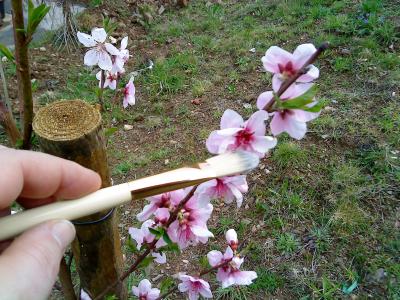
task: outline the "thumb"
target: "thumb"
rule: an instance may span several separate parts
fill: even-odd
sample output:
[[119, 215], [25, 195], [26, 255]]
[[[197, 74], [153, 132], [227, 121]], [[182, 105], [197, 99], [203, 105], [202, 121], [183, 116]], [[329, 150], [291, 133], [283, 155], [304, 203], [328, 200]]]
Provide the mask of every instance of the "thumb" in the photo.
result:
[[25, 232], [12, 243], [0, 256], [0, 295], [6, 299], [46, 299], [50, 293], [52, 287], [55, 283], [59, 268], [60, 261], [67, 246], [73, 239], [75, 235], [75, 228], [69, 221], [61, 220], [44, 223]]

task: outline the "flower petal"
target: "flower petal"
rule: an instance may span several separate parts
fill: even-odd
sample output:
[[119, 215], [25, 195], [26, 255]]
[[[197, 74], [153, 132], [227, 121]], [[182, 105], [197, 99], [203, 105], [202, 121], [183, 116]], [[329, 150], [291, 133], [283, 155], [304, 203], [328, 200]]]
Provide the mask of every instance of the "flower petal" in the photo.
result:
[[277, 143], [277, 139], [269, 136], [256, 136], [253, 141], [251, 145], [254, 150], [261, 153], [265, 153], [270, 149], [274, 148], [275, 147]]
[[104, 28], [93, 28], [91, 34], [94, 40], [100, 43], [104, 43], [107, 37], [107, 34]]
[[230, 109], [227, 109], [224, 113], [221, 119], [221, 125], [220, 123], [221, 129], [234, 128], [240, 128], [244, 122], [242, 117], [236, 112]]
[[223, 258], [223, 254], [219, 251], [215, 250], [211, 250], [213, 251], [208, 252], [207, 257], [209, 264], [213, 267], [221, 263]]
[[93, 66], [97, 64], [99, 60], [99, 56], [100, 56], [98, 51], [94, 49], [90, 49], [92, 50], [87, 51], [84, 57], [84, 64], [88, 66]]
[[139, 288], [140, 293], [144, 293], [142, 294], [149, 292], [151, 289], [151, 284], [149, 280], [145, 279], [143, 279], [139, 284], [138, 288]]
[[257, 108], [261, 110], [273, 99], [273, 93], [272, 91], [268, 91], [266, 92], [262, 92], [264, 93], [260, 94], [257, 100]]
[[208, 230], [206, 226], [201, 226], [193, 225], [195, 226], [191, 226], [191, 230], [193, 233], [194, 234], [199, 237], [214, 237], [213, 233]]
[[312, 55], [313, 53], [317, 51], [317, 50], [313, 44], [307, 43], [309, 44], [303, 44], [298, 46], [293, 53], [293, 61], [295, 69], [300, 69]]
[[293, 55], [285, 50], [281, 48], [276, 46], [271, 46], [266, 52], [265, 56], [262, 57], [262, 60], [265, 70], [270, 72], [273, 73], [280, 73], [280, 69], [278, 65], [281, 64], [281, 65], [285, 65], [290, 61], [293, 59]]
[[119, 50], [116, 47], [109, 43], [105, 43], [105, 47], [108, 52], [112, 55], [113, 55], [117, 56], [121, 54]]
[[124, 37], [121, 41], [121, 45], [120, 49], [123, 50], [125, 50], [127, 48], [128, 42], [128, 36]]
[[266, 131], [266, 127], [265, 122], [268, 118], [268, 114], [267, 112], [263, 110], [259, 110], [253, 114], [252, 115], [248, 120], [245, 125], [250, 131], [254, 133], [255, 136], [261, 135], [261, 136], [265, 135]]
[[283, 132], [286, 132], [292, 137], [299, 140], [303, 138], [307, 130], [306, 122], [302, 122], [298, 121], [291, 116], [287, 116], [288, 113], [286, 112], [284, 117], [282, 117], [282, 113], [276, 111], [270, 125], [271, 129], [271, 131], [275, 136], [278, 135]]
[[112, 67], [112, 61], [110, 56], [106, 51], [103, 51], [99, 52], [98, 66], [102, 69], [104, 70], [111, 71]]
[[297, 82], [310, 82], [318, 78], [319, 76], [319, 69], [313, 65], [310, 65], [310, 67], [307, 73], [301, 76], [297, 79]]
[[85, 33], [83, 33], [78, 31], [77, 36], [78, 39], [80, 43], [81, 43], [86, 47], [94, 47], [97, 43], [93, 38], [92, 36]]

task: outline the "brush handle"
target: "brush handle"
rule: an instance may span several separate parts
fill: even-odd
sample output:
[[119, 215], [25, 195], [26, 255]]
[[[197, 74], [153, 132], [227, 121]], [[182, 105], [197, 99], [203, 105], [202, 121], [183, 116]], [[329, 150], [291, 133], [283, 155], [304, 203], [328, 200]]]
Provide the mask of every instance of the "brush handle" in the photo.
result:
[[127, 182], [122, 184], [102, 189], [81, 198], [74, 200], [61, 201], [51, 204], [31, 209], [2, 218], [0, 218], [0, 241], [8, 239], [18, 235], [30, 228], [46, 221], [61, 219], [73, 220], [104, 210], [111, 208], [132, 200], [131, 190]]

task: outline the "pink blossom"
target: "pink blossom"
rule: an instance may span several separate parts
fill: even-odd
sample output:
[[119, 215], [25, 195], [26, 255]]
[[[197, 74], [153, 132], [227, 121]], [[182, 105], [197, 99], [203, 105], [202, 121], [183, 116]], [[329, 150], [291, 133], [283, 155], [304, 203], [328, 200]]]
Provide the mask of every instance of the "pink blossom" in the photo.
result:
[[[117, 75], [113, 75], [112, 72], [106, 71], [105, 75], [105, 79], [104, 83], [103, 88], [105, 88], [109, 87], [111, 90], [115, 90], [117, 85]], [[99, 81], [99, 86], [101, 89], [101, 79], [102, 71], [99, 71], [96, 75], [96, 77]]]
[[132, 289], [133, 294], [139, 298], [139, 300], [153, 300], [157, 299], [160, 295], [160, 290], [156, 288], [151, 288], [151, 284], [149, 280], [145, 279], [144, 279], [139, 283], [138, 287], [134, 286]]
[[92, 300], [92, 299], [89, 295], [85, 290], [81, 289], [80, 296], [80, 300]]
[[[315, 46], [311, 44], [302, 44], [297, 47], [293, 54], [286, 51], [276, 46], [273, 46], [268, 49], [262, 60], [265, 70], [274, 73], [272, 81], [274, 89], [278, 90], [283, 81], [297, 72], [312, 55], [316, 50]], [[312, 65], [311, 64], [308, 72], [297, 79], [297, 82], [310, 82], [319, 77], [319, 69]]]
[[127, 48], [128, 41], [128, 37], [124, 37], [121, 41], [121, 45], [119, 50], [120, 54], [117, 56], [115, 56], [115, 62], [116, 69], [122, 72], [124, 69], [124, 64], [128, 61], [129, 57], [129, 50], [125, 49]]
[[[306, 123], [318, 117], [320, 113], [309, 112], [299, 109], [285, 109], [274, 112], [270, 126], [272, 134], [276, 136], [283, 132], [287, 132], [292, 137], [299, 140], [302, 139], [307, 131], [307, 127]], [[303, 94], [311, 88], [312, 84], [293, 84], [284, 92], [280, 98], [283, 101], [294, 98]], [[263, 93], [258, 97], [257, 106], [259, 109], [263, 109], [273, 98], [273, 91], [268, 91]], [[314, 102], [309, 105], [311, 107], [318, 102]]]
[[224, 113], [221, 119], [221, 130], [217, 130], [212, 132], [206, 142], [206, 145], [210, 153], [217, 154], [221, 154], [229, 151], [233, 151], [239, 149], [255, 153], [261, 158], [263, 157], [268, 150], [276, 146], [277, 141], [274, 137], [265, 136], [266, 130], [265, 120], [268, 118], [268, 113], [264, 111], [260, 111], [256, 112], [246, 121], [237, 113], [235, 111], [228, 109]]
[[243, 201], [243, 196], [242, 194], [248, 192], [248, 187], [245, 175], [240, 175], [238, 176], [234, 176], [218, 178], [213, 180], [208, 181], [200, 185], [199, 186], [196, 193], [201, 194], [203, 193], [208, 195], [212, 199], [216, 198], [220, 199], [224, 199], [225, 203], [229, 204], [236, 198], [238, 208], [240, 207]]
[[209, 237], [213, 237], [213, 234], [208, 229], [206, 224], [212, 213], [213, 207], [210, 203], [209, 197], [198, 195], [195, 194], [183, 207], [178, 214], [178, 218], [168, 227], [168, 235], [173, 242], [177, 243], [181, 250], [190, 245], [194, 245], [200, 242], [204, 244], [207, 242]]
[[127, 105], [132, 105], [132, 107], [135, 103], [135, 87], [131, 78], [125, 87], [123, 92], [124, 94], [123, 107], [125, 108], [129, 106]]
[[210, 251], [207, 255], [208, 260], [211, 266], [214, 267], [226, 263], [226, 265], [218, 268], [217, 276], [217, 280], [222, 283], [222, 288], [228, 287], [232, 285], [250, 285], [253, 280], [257, 278], [257, 274], [253, 271], [240, 271], [240, 267], [244, 260], [244, 259], [237, 256], [234, 257], [232, 249], [228, 246], [224, 254], [219, 251], [214, 250]]
[[147, 198], [151, 202], [145, 206], [142, 212], [137, 215], [137, 219], [140, 221], [144, 221], [151, 217], [151, 215], [155, 213], [158, 208], [168, 208], [169, 210], [173, 210], [187, 194], [183, 189], [170, 192]]
[[226, 232], [225, 236], [229, 246], [230, 246], [233, 251], [237, 250], [238, 244], [238, 240], [236, 231], [234, 229], [230, 229]]
[[200, 295], [204, 298], [212, 298], [212, 293], [210, 289], [210, 286], [208, 282], [204, 280], [199, 278], [195, 278], [191, 276], [183, 274], [179, 274], [179, 278], [182, 282], [178, 285], [178, 288], [180, 292], [188, 292], [189, 298], [189, 300], [198, 300]]
[[160, 264], [162, 264], [166, 263], [166, 257], [165, 253], [161, 253], [161, 254], [156, 252], [152, 252], [151, 256], [155, 258], [154, 261]]
[[78, 40], [86, 47], [91, 49], [87, 51], [84, 57], [84, 64], [88, 66], [93, 66], [98, 64], [101, 69], [111, 71], [112, 67], [112, 60], [110, 55], [114, 55], [116, 56], [120, 55], [120, 51], [116, 47], [109, 43], [106, 43], [107, 33], [103, 28], [93, 28], [90, 35], [80, 32], [77, 33]]
[[[137, 249], [140, 250], [143, 244], [148, 244], [153, 242], [155, 238], [155, 236], [150, 232], [149, 228], [154, 228], [155, 222], [152, 220], [148, 220], [143, 223], [142, 224], [140, 229], [131, 227], [128, 230], [131, 237], [131, 238], [135, 240], [137, 244]], [[156, 249], [157, 248], [161, 247], [167, 244], [165, 242], [163, 239], [159, 239], [156, 245]]]
[[158, 208], [154, 214], [155, 218], [154, 218], [156, 223], [165, 224], [168, 222], [170, 216], [169, 209], [167, 208]]
[[155, 236], [150, 232], [149, 228], [150, 228], [155, 224], [153, 220], [148, 220], [143, 223], [142, 224], [140, 229], [130, 227], [128, 231], [132, 238], [136, 241], [137, 245], [137, 249], [140, 250], [143, 243], [144, 244], [148, 244], [154, 241]]

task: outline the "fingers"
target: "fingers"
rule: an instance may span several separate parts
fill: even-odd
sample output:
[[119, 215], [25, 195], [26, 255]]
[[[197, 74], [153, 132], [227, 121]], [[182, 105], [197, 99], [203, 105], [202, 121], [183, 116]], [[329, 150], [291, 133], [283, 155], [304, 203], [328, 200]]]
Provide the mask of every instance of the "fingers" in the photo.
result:
[[72, 224], [67, 221], [62, 220], [58, 221], [53, 221], [42, 224], [26, 232], [15, 240], [3, 253], [0, 257], [0, 294], [3, 299], [47, 299], [58, 273], [60, 261], [67, 245], [72, 241], [75, 235], [75, 230]]
[[26, 151], [19, 151], [0, 147], [0, 162], [2, 166], [2, 175], [0, 179], [0, 209], [7, 207], [11, 202], [20, 197], [24, 203], [31, 207], [37, 205], [27, 204], [28, 199], [41, 199], [42, 202], [37, 202], [40, 204], [54, 198], [63, 198], [67, 199], [76, 198], [97, 190], [101, 184], [101, 180], [98, 174], [73, 162], [41, 153]]

